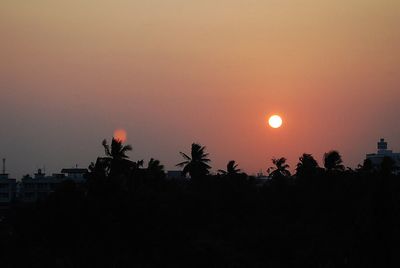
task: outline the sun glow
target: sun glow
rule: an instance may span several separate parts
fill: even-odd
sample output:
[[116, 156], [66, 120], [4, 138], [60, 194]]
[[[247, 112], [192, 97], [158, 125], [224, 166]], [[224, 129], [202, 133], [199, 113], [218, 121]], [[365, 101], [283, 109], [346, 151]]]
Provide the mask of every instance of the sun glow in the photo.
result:
[[125, 142], [127, 139], [127, 132], [123, 129], [118, 129], [114, 131], [113, 139], [114, 137], [114, 139], [119, 141], [121, 142]]
[[268, 122], [270, 126], [270, 127], [274, 128], [278, 128], [281, 127], [283, 121], [281, 117], [278, 115], [273, 115], [269, 118]]

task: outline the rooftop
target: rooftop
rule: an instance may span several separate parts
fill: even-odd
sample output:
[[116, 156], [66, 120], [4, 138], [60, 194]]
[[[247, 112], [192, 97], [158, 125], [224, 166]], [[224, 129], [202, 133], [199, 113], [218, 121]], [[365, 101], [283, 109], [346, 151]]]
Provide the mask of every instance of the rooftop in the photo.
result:
[[85, 168], [66, 168], [61, 170], [61, 173], [72, 174], [83, 174], [88, 172], [89, 171]]

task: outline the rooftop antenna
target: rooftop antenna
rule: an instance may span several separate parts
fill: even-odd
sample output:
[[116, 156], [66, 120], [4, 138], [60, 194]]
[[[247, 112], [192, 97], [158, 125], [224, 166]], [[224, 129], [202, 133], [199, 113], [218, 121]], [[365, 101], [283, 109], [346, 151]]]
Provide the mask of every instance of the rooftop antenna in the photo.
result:
[[6, 171], [6, 159], [4, 158], [2, 159], [3, 163], [2, 174], [7, 174], [5, 173]]

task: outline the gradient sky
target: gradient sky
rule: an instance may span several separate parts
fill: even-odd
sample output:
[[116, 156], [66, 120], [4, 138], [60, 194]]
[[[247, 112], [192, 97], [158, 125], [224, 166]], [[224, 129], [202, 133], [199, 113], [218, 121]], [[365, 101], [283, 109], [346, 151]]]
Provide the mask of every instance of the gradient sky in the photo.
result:
[[[270, 158], [285, 156], [293, 168], [302, 152], [312, 153], [320, 163], [324, 152], [334, 149], [341, 151], [346, 165], [354, 167], [363, 160], [366, 152], [374, 152], [378, 138], [385, 137], [392, 149], [400, 152], [400, 0], [209, 0], [195, 1], [179, 0], [113, 1], [91, 0], [70, 1], [38, 0], [1, 0], [0, 5], [0, 157], [7, 157], [9, 172], [15, 177], [34, 172], [36, 168], [45, 166], [48, 173], [57, 172], [63, 167], [79, 166], [85, 167], [103, 153], [101, 143], [104, 138], [111, 139], [114, 129], [123, 128], [128, 131], [128, 142], [135, 148], [130, 155], [133, 160], [159, 158], [170, 170], [181, 160], [178, 151], [189, 151], [191, 143], [195, 141], [207, 146], [214, 170], [224, 168], [228, 160], [235, 159], [246, 172], [254, 173], [271, 166]], [[284, 127], [274, 131], [266, 126], [266, 115], [278, 113], [284, 117]]]

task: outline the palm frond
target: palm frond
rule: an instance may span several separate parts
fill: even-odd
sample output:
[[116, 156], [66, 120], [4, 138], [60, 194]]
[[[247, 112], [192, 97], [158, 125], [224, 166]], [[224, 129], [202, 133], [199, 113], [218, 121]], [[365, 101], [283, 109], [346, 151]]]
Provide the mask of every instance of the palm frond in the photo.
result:
[[106, 139], [105, 138], [102, 142], [102, 146], [104, 147], [105, 153], [107, 156], [111, 156], [110, 147], [108, 144]]
[[130, 145], [125, 145], [124, 147], [123, 145], [122, 151], [125, 151], [123, 152], [128, 151], [132, 151], [133, 149], [134, 148]]
[[182, 152], [180, 152], [181, 156], [187, 160], [189, 160], [190, 162], [191, 158], [192, 157], [190, 157], [186, 154]]
[[189, 161], [186, 161], [176, 164], [176, 166], [181, 167], [186, 165], [190, 163]]

